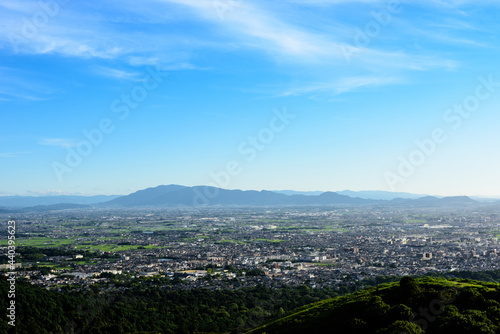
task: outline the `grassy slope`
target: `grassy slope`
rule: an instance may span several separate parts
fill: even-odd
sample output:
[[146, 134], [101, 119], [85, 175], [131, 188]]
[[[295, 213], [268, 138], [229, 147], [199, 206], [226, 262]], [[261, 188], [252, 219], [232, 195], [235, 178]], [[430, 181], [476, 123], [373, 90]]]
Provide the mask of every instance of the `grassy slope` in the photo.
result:
[[[378, 333], [418, 333], [422, 332], [417, 325], [424, 325], [427, 333], [500, 333], [500, 284], [466, 280], [447, 280], [443, 278], [424, 278], [415, 280], [412, 286], [400, 286], [400, 282], [384, 284], [348, 295], [322, 301], [304, 306], [284, 317], [253, 330], [247, 333]], [[427, 316], [418, 314], [422, 308], [427, 310]], [[416, 318], [411, 316], [416, 312]]]

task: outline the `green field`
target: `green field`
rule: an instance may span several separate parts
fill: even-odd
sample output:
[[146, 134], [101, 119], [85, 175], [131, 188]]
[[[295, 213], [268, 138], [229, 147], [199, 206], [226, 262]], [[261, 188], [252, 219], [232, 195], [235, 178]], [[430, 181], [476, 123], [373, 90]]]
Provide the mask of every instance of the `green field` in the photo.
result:
[[[44, 248], [69, 246], [72, 248], [79, 250], [85, 250], [109, 252], [115, 252], [135, 250], [139, 248], [142, 245], [121, 245], [117, 244], [123, 241], [125, 237], [107, 237], [96, 238], [103, 243], [97, 244], [92, 244], [87, 241], [76, 241], [76, 238], [60, 238], [38, 237], [34, 237], [32, 238], [24, 239], [20, 238], [16, 239], [16, 247], [28, 246]], [[7, 246], [8, 244], [7, 240], [1, 240], [0, 246]], [[158, 246], [146, 245], [148, 246], [142, 246], [146, 249], [158, 248]]]
[[[44, 247], [57, 247], [69, 245], [74, 244], [75, 238], [64, 239], [60, 239], [45, 237], [33, 237], [35, 238], [23, 239], [20, 238], [16, 239], [16, 246], [23, 246]], [[9, 243], [5, 240], [0, 241], [0, 246], [5, 246]]]

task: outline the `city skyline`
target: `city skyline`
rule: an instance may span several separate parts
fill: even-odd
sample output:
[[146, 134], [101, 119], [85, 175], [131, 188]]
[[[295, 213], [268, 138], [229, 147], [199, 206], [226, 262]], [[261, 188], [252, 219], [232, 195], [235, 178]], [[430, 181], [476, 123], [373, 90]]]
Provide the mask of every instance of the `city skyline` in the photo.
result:
[[2, 119], [0, 138], [0, 195], [42, 195], [46, 194], [123, 195], [162, 184], [211, 185], [226, 189], [318, 191], [377, 190], [448, 196], [471, 196], [500, 197], [499, 113], [500, 75], [496, 59], [500, 27], [496, 20], [500, 5], [493, 2], [452, 1], [447, 3], [430, 1], [413, 4], [406, 1], [313, 1], [289, 0], [276, 3], [246, 0], [147, 0], [138, 4], [130, 1], [93, 4], [54, 0], [17, 2], [9, 0], [0, 5], [0, 104]]

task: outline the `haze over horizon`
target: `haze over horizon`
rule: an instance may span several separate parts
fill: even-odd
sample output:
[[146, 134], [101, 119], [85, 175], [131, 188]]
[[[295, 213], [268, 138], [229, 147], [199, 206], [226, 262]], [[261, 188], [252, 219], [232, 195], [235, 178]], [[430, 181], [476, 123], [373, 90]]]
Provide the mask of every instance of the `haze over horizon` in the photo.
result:
[[260, 0], [156, 0], [91, 3], [56, 0], [18, 2], [10, 0], [0, 3], [0, 103], [2, 122], [0, 137], [0, 195], [125, 195], [141, 189], [170, 184], [190, 186], [211, 185], [226, 189], [315, 191], [376, 190], [447, 196], [500, 197], [500, 130], [500, 71], [498, 64], [500, 2], [462, 0], [445, 2], [425, 1], [416, 4], [405, 1], [289, 0], [271, 3]]
[[[332, 192], [344, 195], [353, 198], [358, 197], [368, 199], [380, 199], [403, 198], [419, 198], [429, 196], [441, 198], [448, 197], [467, 197], [488, 200], [500, 199], [500, 196], [489, 196], [459, 195], [445, 196], [438, 194], [419, 194], [404, 192], [395, 192], [375, 190], [368, 190], [352, 191], [347, 189], [341, 190], [311, 191], [297, 191], [289, 189], [278, 190], [264, 189], [232, 189], [220, 188], [226, 190], [257, 191], [267, 191], [286, 194], [288, 195], [303, 194], [307, 194], [317, 196], [320, 194], [327, 192]], [[53, 197], [55, 198], [60, 196], [77, 197], [81, 196], [86, 197], [113, 196], [119, 197], [133, 194], [139, 191], [153, 189], [158, 187], [173, 186], [183, 186], [171, 184], [172, 185], [160, 185], [149, 187], [142, 189], [131, 190], [130, 192], [121, 194], [109, 194], [105, 195], [101, 194], [70, 193], [54, 192], [29, 192], [25, 194], [1, 194], [0, 198], [16, 197], [25, 198], [33, 197], [46, 198]], [[206, 185], [192, 186], [195, 187], [202, 187]], [[196, 192], [192, 194], [195, 196]]]

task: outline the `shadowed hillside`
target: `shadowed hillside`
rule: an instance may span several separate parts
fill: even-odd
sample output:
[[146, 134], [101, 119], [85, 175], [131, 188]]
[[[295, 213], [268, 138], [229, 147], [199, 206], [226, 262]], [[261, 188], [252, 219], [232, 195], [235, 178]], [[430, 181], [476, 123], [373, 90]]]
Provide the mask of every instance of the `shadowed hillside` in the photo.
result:
[[467, 280], [448, 280], [441, 278], [427, 278], [415, 280], [406, 276], [399, 282], [384, 284], [352, 294], [318, 302], [300, 308], [288, 315], [248, 333], [285, 333], [375, 333], [379, 334], [424, 333], [496, 333], [500, 330], [500, 285], [496, 283], [489, 283]]

